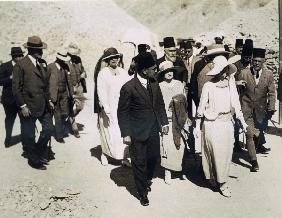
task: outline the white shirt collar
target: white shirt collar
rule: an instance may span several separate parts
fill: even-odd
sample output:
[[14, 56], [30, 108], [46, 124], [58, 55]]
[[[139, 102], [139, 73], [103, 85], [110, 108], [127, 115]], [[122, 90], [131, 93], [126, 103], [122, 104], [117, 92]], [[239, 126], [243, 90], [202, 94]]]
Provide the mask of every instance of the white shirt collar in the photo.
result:
[[16, 64], [14, 60], [12, 60], [12, 65], [15, 66], [15, 64]]
[[35, 67], [36, 65], [36, 59], [30, 55], [28, 55], [29, 58], [34, 65]]
[[57, 63], [55, 63], [56, 67], [60, 70], [61, 68], [59, 64]]
[[143, 78], [138, 74], [137, 73], [137, 77], [140, 82], [142, 85], [143, 86], [146, 88], [147, 88], [147, 79]]
[[194, 55], [192, 55], [189, 59], [189, 63], [191, 63], [194, 57]]

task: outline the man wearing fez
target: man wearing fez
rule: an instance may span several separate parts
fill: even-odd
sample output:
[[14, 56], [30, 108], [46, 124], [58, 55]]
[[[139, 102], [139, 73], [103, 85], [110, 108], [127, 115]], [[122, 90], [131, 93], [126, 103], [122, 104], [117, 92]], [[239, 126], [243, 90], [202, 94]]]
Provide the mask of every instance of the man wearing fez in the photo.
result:
[[[239, 79], [239, 76], [243, 70], [250, 67], [251, 59], [252, 61], [253, 45], [253, 41], [250, 39], [246, 39], [240, 56], [240, 59], [233, 64], [237, 67], [237, 71], [235, 74], [235, 79], [238, 93], [241, 98], [241, 94], [240, 94], [244, 89], [244, 87], [246, 83], [246, 81], [242, 80]], [[239, 141], [239, 137], [240, 125], [237, 121], [237, 119], [235, 119], [234, 132], [234, 136], [235, 140], [234, 145], [234, 152], [241, 152], [243, 151], [240, 145]], [[231, 57], [234, 58], [240, 55], [235, 55], [237, 56]]]
[[136, 56], [137, 72], [135, 77], [123, 85], [120, 92], [120, 96], [118, 108], [118, 120], [124, 143], [129, 145], [130, 156], [132, 161], [132, 167], [135, 181], [141, 205], [145, 206], [149, 205], [147, 194], [151, 189], [152, 180], [156, 163], [160, 156], [160, 140], [159, 131], [163, 134], [168, 134], [168, 121], [162, 94], [158, 82], [154, 79], [156, 72], [156, 65], [152, 55], [148, 52]]
[[163, 40], [164, 51], [165, 55], [157, 60], [156, 63], [158, 68], [161, 63], [165, 61], [169, 61], [173, 62], [173, 66], [178, 66], [184, 68], [176, 74], [174, 74], [174, 79], [177, 80], [181, 81], [184, 85], [185, 86], [187, 82], [188, 78], [188, 73], [186, 69], [185, 65], [181, 59], [181, 58], [177, 56], [177, 51], [174, 39], [173, 37], [165, 37]]
[[[48, 155], [50, 152], [47, 146], [53, 130], [53, 126], [51, 113], [54, 107], [49, 96], [49, 75], [46, 69], [47, 65], [46, 61], [42, 59], [43, 50], [47, 47], [46, 43], [42, 42], [38, 36], [30, 36], [24, 46], [28, 50], [28, 54], [14, 66], [12, 86], [13, 93], [15, 97], [17, 105], [20, 107], [20, 113], [22, 129], [22, 142], [25, 147], [25, 149], [29, 165], [37, 169], [45, 170], [47, 166], [43, 166], [48, 162]], [[37, 144], [35, 141], [35, 135], [36, 123], [37, 119], [41, 124], [42, 128]]]
[[275, 111], [275, 99], [276, 101], [275, 88], [273, 74], [264, 67], [265, 57], [265, 49], [257, 48], [253, 48], [253, 58], [251, 68], [247, 68], [243, 70], [239, 76], [239, 79], [246, 81], [245, 89], [241, 94], [241, 103], [243, 115], [245, 120], [248, 125], [246, 136], [246, 143], [247, 147], [251, 160], [251, 171], [255, 172], [259, 170], [256, 153], [264, 153], [268, 152], [271, 148], [266, 148], [262, 145], [267, 142], [265, 142], [264, 131], [266, 130], [268, 121], [271, 118]]
[[237, 55], [241, 55], [242, 54], [243, 46], [244, 44], [243, 39], [236, 39], [235, 46], [235, 51]]
[[55, 62], [48, 65], [47, 69], [50, 75], [49, 89], [51, 101], [53, 102], [54, 106], [55, 130], [55, 140], [61, 143], [65, 143], [64, 138], [66, 135], [66, 119], [70, 116], [72, 108], [72, 102], [74, 101], [73, 96], [73, 87], [71, 81], [70, 74], [70, 70], [68, 64], [70, 58], [63, 50], [57, 53]]
[[5, 118], [5, 125], [6, 135], [4, 143], [5, 147], [9, 147], [11, 144], [12, 135], [12, 131], [17, 114], [19, 109], [15, 101], [15, 99], [12, 92], [12, 74], [14, 65], [24, 56], [24, 53], [20, 47], [13, 47], [12, 46], [11, 51], [12, 60], [2, 64], [0, 67], [0, 86], [3, 86], [3, 90], [1, 98], [1, 102], [3, 105], [6, 117]]

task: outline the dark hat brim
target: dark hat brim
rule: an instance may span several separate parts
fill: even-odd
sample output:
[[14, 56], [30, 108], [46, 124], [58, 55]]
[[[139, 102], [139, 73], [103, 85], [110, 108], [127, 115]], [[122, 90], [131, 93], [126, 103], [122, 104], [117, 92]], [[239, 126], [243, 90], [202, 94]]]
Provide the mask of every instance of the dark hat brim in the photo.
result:
[[114, 57], [121, 57], [121, 54], [119, 53], [110, 55], [107, 56], [102, 58], [102, 60], [105, 60], [110, 59]]
[[25, 53], [25, 51], [17, 53], [10, 53], [11, 56], [23, 56]]
[[29, 43], [25, 43], [23, 44], [24, 48], [28, 48], [41, 49], [46, 49], [47, 48], [47, 44], [44, 42], [42, 42], [42, 46], [32, 46], [27, 44]]
[[159, 71], [158, 73], [158, 77], [162, 77], [167, 73], [172, 71], [173, 72], [177, 72], [175, 73], [179, 72], [185, 68], [178, 66], [173, 66], [175, 67], [168, 68], [164, 70]]

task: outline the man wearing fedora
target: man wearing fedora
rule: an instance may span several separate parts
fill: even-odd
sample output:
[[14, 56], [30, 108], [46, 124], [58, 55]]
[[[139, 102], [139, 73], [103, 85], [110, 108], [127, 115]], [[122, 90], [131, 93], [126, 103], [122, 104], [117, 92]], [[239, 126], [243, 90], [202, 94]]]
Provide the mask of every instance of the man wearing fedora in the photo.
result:
[[168, 134], [168, 122], [163, 97], [158, 82], [154, 79], [157, 67], [151, 53], [147, 52], [136, 57], [137, 68], [137, 75], [132, 79], [123, 85], [121, 89], [118, 107], [118, 121], [123, 139], [125, 144], [129, 145], [130, 156], [132, 161], [132, 167], [135, 181], [141, 205], [145, 206], [149, 205], [149, 201], [147, 195], [151, 185], [155, 167], [160, 155], [160, 140], [159, 131], [163, 134]]
[[12, 131], [17, 114], [19, 109], [15, 101], [15, 99], [12, 92], [12, 74], [14, 66], [24, 55], [24, 53], [21, 48], [22, 47], [13, 47], [12, 46], [11, 51], [12, 60], [2, 64], [0, 67], [0, 86], [3, 86], [3, 90], [1, 98], [1, 102], [3, 105], [6, 116], [5, 119], [5, 123], [6, 135], [4, 143], [5, 147], [9, 147], [11, 144], [12, 135]]
[[177, 80], [181, 81], [184, 85], [186, 85], [188, 78], [188, 73], [186, 69], [185, 65], [181, 58], [178, 56], [177, 55], [177, 51], [174, 39], [173, 37], [166, 37], [163, 39], [164, 53], [165, 53], [163, 57], [159, 58], [156, 62], [158, 69], [160, 64], [165, 61], [172, 61], [174, 66], [182, 67], [182, 70], [180, 71], [176, 74], [174, 74], [174, 79]]
[[63, 51], [59, 51], [61, 52], [57, 52], [55, 61], [47, 66], [48, 73], [50, 74], [50, 84], [49, 86], [50, 98], [54, 105], [55, 130], [55, 139], [61, 143], [65, 143], [64, 138], [66, 135], [66, 119], [70, 116], [74, 99], [73, 96], [73, 87], [71, 82], [70, 71], [68, 63], [70, 61], [70, 57]]
[[80, 50], [76, 44], [70, 44], [69, 46], [67, 55], [71, 58], [68, 64], [69, 66], [71, 79], [73, 87], [74, 93], [74, 97], [77, 103], [78, 101], [79, 103], [79, 108], [75, 114], [71, 114], [69, 118], [70, 126], [73, 134], [76, 138], [80, 138], [80, 136], [77, 124], [75, 120], [75, 116], [84, 108], [84, 104], [85, 98], [83, 94], [87, 92], [86, 81], [87, 80], [85, 80], [87, 76], [80, 57], [79, 54], [80, 54]]
[[[12, 88], [18, 107], [20, 107], [20, 115], [22, 122], [22, 142], [25, 147], [29, 165], [34, 168], [43, 170], [47, 169], [45, 165], [48, 161], [48, 156], [49, 152], [47, 145], [51, 137], [53, 130], [53, 126], [51, 112], [54, 108], [49, 95], [49, 75], [46, 69], [47, 65], [46, 61], [42, 59], [43, 50], [47, 47], [46, 43], [42, 42], [38, 36], [32, 36], [28, 38], [27, 43], [24, 43], [24, 47], [28, 49], [28, 54], [14, 66]], [[35, 135], [36, 123], [37, 119], [41, 123], [42, 129], [38, 141], [35, 143]]]
[[274, 80], [272, 72], [268, 71], [264, 66], [265, 60], [265, 49], [257, 48], [253, 48], [253, 58], [251, 68], [247, 68], [241, 71], [238, 79], [246, 81], [245, 89], [241, 93], [241, 104], [244, 117], [248, 126], [246, 136], [246, 143], [249, 154], [251, 161], [251, 171], [255, 172], [259, 170], [256, 153], [266, 153], [271, 150], [262, 145], [266, 143], [264, 133], [267, 127], [268, 121], [271, 118], [275, 111], [275, 105], [276, 97]]

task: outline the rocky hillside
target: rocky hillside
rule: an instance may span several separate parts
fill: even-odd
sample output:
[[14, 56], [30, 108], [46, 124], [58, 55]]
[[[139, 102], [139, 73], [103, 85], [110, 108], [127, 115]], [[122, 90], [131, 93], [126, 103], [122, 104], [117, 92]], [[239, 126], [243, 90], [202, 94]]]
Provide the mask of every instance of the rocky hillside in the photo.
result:
[[81, 50], [82, 59], [87, 70], [92, 73], [97, 60], [102, 54], [104, 49], [111, 46], [122, 47], [119, 41], [126, 30], [132, 27], [142, 27], [142, 25], [129, 16], [126, 12], [121, 9], [111, 0], [95, 0], [90, 2], [49, 2], [0, 2], [0, 27], [2, 30], [0, 33], [0, 60], [6, 61], [9, 59], [10, 47], [14, 45], [21, 45], [26, 41], [28, 36], [35, 34], [40, 36], [48, 44], [48, 48], [45, 53], [45, 57], [48, 62], [54, 61], [56, 49], [67, 46], [71, 42], [77, 43]]
[[88, 72], [92, 73], [97, 60], [105, 48], [115, 45], [124, 55], [126, 61], [130, 61], [133, 54], [132, 49], [120, 43], [123, 35], [129, 28], [149, 28], [151, 32], [157, 34], [160, 40], [165, 36], [171, 35], [177, 37], [185, 37], [192, 36], [207, 45], [213, 40], [214, 34], [220, 31], [226, 36], [226, 43], [234, 43], [236, 37], [246, 38], [250, 37], [254, 39], [255, 46], [262, 46], [274, 50], [273, 62], [278, 65], [278, 5], [276, 0], [205, 0], [201, 1], [193, 0], [102, 0], [104, 1], [94, 0], [93, 1], [71, 2], [0, 2], [0, 26], [2, 30], [0, 34], [0, 60], [5, 61], [9, 60], [10, 47], [14, 45], [21, 45], [26, 41], [28, 36], [35, 34], [39, 36], [48, 43], [48, 48], [45, 54], [45, 58], [49, 62], [54, 60], [56, 50], [67, 45], [72, 42], [76, 43], [82, 50], [81, 56]]

